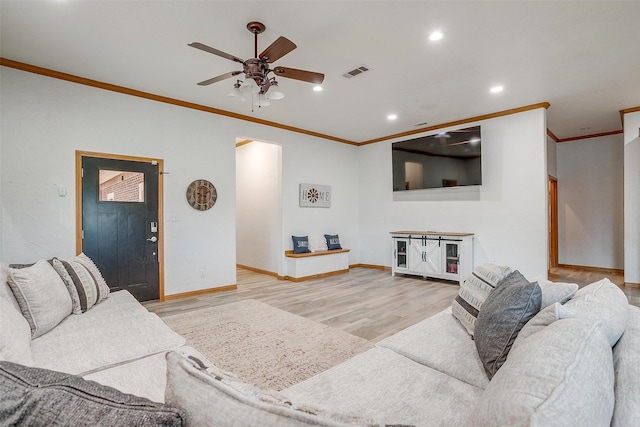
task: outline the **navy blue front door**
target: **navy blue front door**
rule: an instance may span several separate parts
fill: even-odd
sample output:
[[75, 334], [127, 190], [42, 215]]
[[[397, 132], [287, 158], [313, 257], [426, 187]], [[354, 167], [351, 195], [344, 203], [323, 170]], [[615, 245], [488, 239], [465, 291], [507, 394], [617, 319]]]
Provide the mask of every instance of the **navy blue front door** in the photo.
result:
[[124, 289], [130, 292], [140, 301], [159, 300], [158, 227], [158, 165], [151, 162], [142, 162], [91, 157], [82, 157], [82, 226], [83, 232], [82, 251], [93, 260], [100, 269], [112, 291]]

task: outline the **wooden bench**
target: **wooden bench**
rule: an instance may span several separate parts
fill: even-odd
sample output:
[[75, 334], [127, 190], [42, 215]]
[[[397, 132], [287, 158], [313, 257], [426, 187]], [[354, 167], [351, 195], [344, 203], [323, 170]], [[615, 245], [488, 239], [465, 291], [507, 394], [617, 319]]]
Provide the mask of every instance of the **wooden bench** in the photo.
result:
[[296, 254], [291, 250], [285, 251], [286, 263], [286, 271], [284, 279], [297, 282], [307, 280], [325, 277], [337, 274], [345, 273], [349, 271], [349, 258], [348, 253], [351, 249], [338, 249], [332, 250]]

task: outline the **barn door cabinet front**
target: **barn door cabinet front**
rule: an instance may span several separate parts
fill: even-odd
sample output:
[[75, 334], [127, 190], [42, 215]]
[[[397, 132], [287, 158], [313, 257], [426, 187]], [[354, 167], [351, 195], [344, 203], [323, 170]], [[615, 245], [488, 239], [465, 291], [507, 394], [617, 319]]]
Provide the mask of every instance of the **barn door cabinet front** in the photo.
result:
[[391, 232], [393, 243], [392, 275], [401, 274], [418, 275], [424, 278], [437, 278], [461, 282], [470, 274], [473, 268], [473, 233], [453, 233], [402, 231], [397, 232]]

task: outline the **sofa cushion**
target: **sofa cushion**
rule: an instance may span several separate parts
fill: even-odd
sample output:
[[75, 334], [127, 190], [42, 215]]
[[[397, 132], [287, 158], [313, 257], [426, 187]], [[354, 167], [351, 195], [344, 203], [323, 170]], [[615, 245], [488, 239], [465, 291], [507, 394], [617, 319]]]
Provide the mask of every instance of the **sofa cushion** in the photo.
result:
[[324, 236], [326, 240], [328, 250], [337, 250], [342, 249], [339, 238], [339, 235], [331, 235], [325, 234]]
[[155, 402], [164, 403], [164, 396], [166, 385], [166, 352], [159, 353], [97, 371], [91, 373], [83, 376], [84, 379], [94, 381], [101, 384], [115, 388], [125, 393], [132, 394], [149, 399]]
[[545, 279], [541, 278], [533, 280], [533, 281], [537, 282], [541, 289], [542, 294], [541, 309], [542, 309], [557, 302], [563, 304], [574, 296], [579, 287], [578, 284], [574, 283], [552, 282]]
[[461, 283], [458, 295], [454, 300], [452, 304], [452, 312], [454, 317], [459, 320], [466, 329], [473, 337], [475, 324], [479, 310], [489, 294], [506, 275], [511, 271], [509, 267], [490, 263], [486, 263], [475, 268], [472, 274]]
[[585, 319], [571, 318], [556, 321], [543, 330], [527, 338], [525, 342], [513, 350], [505, 363], [490, 382], [471, 415], [470, 424], [481, 426], [551, 426], [604, 426], [610, 423], [614, 405], [614, 381], [612, 353], [600, 322]]
[[482, 389], [475, 387], [428, 367], [415, 362], [386, 348], [375, 347], [317, 375], [286, 389], [281, 393], [290, 398], [326, 407], [345, 413], [353, 412], [371, 418], [377, 419], [386, 424], [406, 424], [422, 426], [465, 426], [473, 407], [482, 394]]
[[297, 254], [302, 253], [307, 253], [311, 252], [308, 247], [309, 246], [308, 237], [309, 236], [292, 236], [293, 246], [293, 252]]
[[628, 299], [622, 290], [607, 279], [605, 278], [601, 280], [579, 289], [571, 300], [565, 303], [565, 307], [574, 312], [576, 317], [578, 317], [602, 321], [611, 347], [614, 346], [624, 331], [627, 324], [628, 304]]
[[518, 334], [524, 325], [539, 312], [541, 303], [541, 290], [537, 283], [530, 283], [520, 272], [516, 270], [503, 279], [487, 298], [478, 315], [474, 337], [477, 350], [488, 377], [491, 379], [506, 360], [509, 352]]
[[232, 375], [223, 371], [212, 365], [192, 356], [186, 356], [175, 351], [167, 353], [167, 383], [165, 401], [184, 410], [188, 418], [190, 424], [200, 426], [245, 426], [259, 425], [298, 426], [302, 425], [335, 426], [372, 425], [367, 420], [333, 414], [308, 405], [300, 405], [288, 400], [277, 392], [261, 390], [249, 384], [243, 383]]
[[[165, 395], [167, 370], [166, 355], [168, 351], [159, 353], [97, 371], [91, 373], [83, 376], [84, 379], [94, 381], [101, 384], [115, 388], [123, 392], [146, 398], [159, 403], [165, 403]], [[182, 346], [174, 349], [184, 355], [191, 355], [201, 360], [206, 360], [206, 357], [192, 347], [186, 346]]]
[[84, 313], [96, 304], [105, 299], [109, 294], [109, 288], [101, 286], [99, 282], [98, 275], [102, 276], [97, 269], [90, 269], [86, 266], [89, 265], [85, 259], [83, 262], [76, 260], [61, 260], [53, 258], [53, 267], [63, 280], [72, 299], [72, 310], [74, 314], [80, 314]]
[[0, 425], [26, 425], [113, 426], [117, 425], [144, 426], [186, 426], [184, 414], [178, 409], [152, 402], [147, 399], [123, 393], [117, 390], [75, 376], [48, 370], [23, 366], [9, 362], [0, 362], [0, 393], [3, 397], [0, 401]]
[[83, 314], [68, 317], [50, 332], [32, 341], [31, 347], [35, 366], [75, 374], [83, 375], [118, 364], [172, 349], [185, 344], [185, 339], [171, 330], [158, 316], [147, 311], [129, 292], [123, 290], [112, 293], [110, 297]]
[[627, 325], [623, 334], [613, 349], [613, 358], [615, 378], [615, 403], [612, 426], [640, 426], [640, 312], [640, 308], [629, 305]]
[[465, 329], [451, 314], [452, 309], [449, 307], [441, 312], [411, 326], [395, 334], [380, 341], [375, 345], [387, 348], [416, 362], [451, 376], [476, 387], [484, 389], [489, 382], [474, 342]]
[[22, 314], [15, 309], [11, 303], [7, 301], [4, 297], [0, 297], [0, 360], [4, 360], [30, 366], [33, 362], [31, 351], [31, 331], [28, 323]]
[[560, 319], [574, 317], [575, 313], [567, 308], [563, 305], [557, 302], [556, 302], [539, 311], [532, 319], [527, 322], [517, 335], [517, 337], [512, 346], [512, 350], [521, 344], [528, 337], [538, 332], [539, 332], [552, 323]]
[[23, 268], [10, 268], [8, 274], [8, 283], [20, 307], [22, 313], [29, 323], [33, 339], [50, 331], [72, 312], [72, 303], [71, 298], [62, 280], [47, 260], [41, 260], [31, 266]]

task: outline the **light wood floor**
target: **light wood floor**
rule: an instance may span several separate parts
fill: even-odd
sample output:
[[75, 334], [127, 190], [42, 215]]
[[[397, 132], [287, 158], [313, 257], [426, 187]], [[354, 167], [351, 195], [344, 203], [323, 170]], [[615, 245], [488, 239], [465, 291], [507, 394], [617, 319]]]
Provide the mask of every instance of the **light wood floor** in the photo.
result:
[[[314, 320], [374, 342], [379, 341], [448, 307], [457, 294], [459, 286], [455, 282], [428, 280], [413, 276], [392, 276], [389, 270], [365, 268], [353, 268], [347, 273], [322, 279], [299, 282], [291, 282], [243, 269], [237, 269], [237, 290], [230, 291], [166, 302], [153, 302], [145, 303], [146, 308], [162, 317], [164, 316], [247, 299], [255, 299], [292, 313]], [[569, 281], [584, 285], [600, 279], [603, 274], [569, 269], [555, 269], [549, 277], [554, 281]], [[633, 304], [640, 305], [640, 288], [621, 286]], [[618, 285], [624, 281], [619, 278], [609, 278]]]
[[640, 286], [634, 285], [624, 285], [624, 277], [619, 270], [607, 270], [603, 269], [595, 271], [590, 269], [562, 267], [551, 268], [549, 275], [549, 280], [557, 282], [563, 282], [578, 283], [581, 287], [599, 280], [606, 277], [612, 282], [616, 284], [626, 294], [630, 304], [640, 307]]
[[352, 268], [348, 273], [332, 276], [327, 278], [300, 282], [292, 282], [242, 269], [237, 269], [237, 290], [196, 297], [175, 301], [145, 303], [146, 308], [160, 316], [247, 299], [255, 299], [284, 310], [325, 324], [371, 341], [376, 342], [434, 314], [449, 306], [459, 290], [456, 282], [425, 281], [418, 277], [402, 276], [392, 277], [389, 270], [365, 268]]

